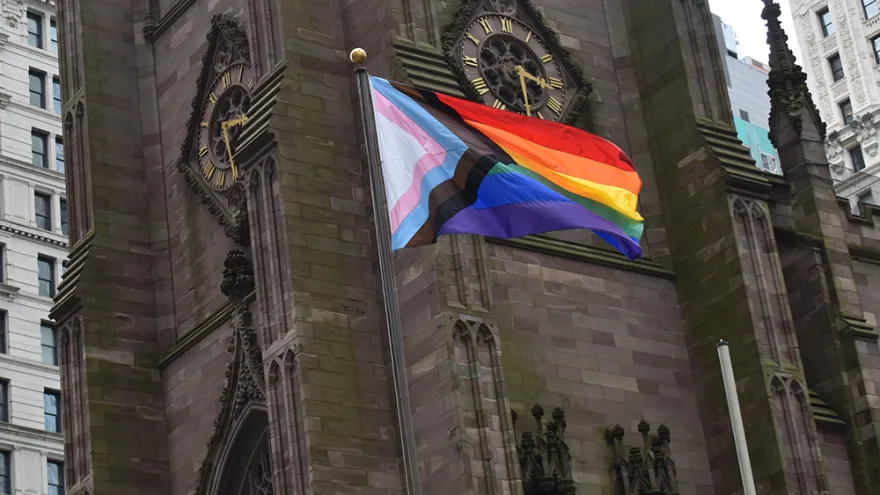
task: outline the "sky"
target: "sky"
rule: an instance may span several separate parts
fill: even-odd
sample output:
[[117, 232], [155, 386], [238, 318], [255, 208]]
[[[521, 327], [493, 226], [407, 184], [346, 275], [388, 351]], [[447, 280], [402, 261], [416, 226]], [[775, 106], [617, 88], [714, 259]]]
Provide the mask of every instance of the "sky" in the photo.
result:
[[[720, 17], [722, 21], [731, 26], [735, 32], [740, 45], [740, 56], [749, 56], [755, 59], [766, 63], [768, 59], [769, 49], [766, 43], [766, 23], [760, 16], [764, 5], [763, 0], [709, 0], [710, 8], [712, 12]], [[789, 38], [789, 44], [795, 55], [800, 60], [800, 53], [789, 7], [789, 0], [776, 0], [781, 6], [783, 27]]]

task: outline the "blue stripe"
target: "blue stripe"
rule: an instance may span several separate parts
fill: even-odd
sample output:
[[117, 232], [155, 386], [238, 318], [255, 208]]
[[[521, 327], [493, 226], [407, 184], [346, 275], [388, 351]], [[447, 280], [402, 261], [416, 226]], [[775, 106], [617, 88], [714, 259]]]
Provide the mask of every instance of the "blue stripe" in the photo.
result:
[[481, 182], [476, 202], [469, 207], [476, 210], [487, 209], [513, 203], [533, 203], [540, 202], [549, 203], [553, 202], [568, 203], [576, 203], [558, 192], [528, 177], [515, 173], [493, 173], [486, 176]]
[[463, 141], [416, 102], [396, 89], [386, 80], [371, 76], [372, 87], [411, 119], [448, 152], [443, 163], [430, 171], [423, 177], [421, 185], [421, 196], [418, 204], [403, 220], [398, 228], [392, 235], [392, 249], [398, 249], [405, 247], [428, 219], [430, 214], [428, 200], [431, 191], [440, 184], [451, 179], [462, 156], [469, 148]]

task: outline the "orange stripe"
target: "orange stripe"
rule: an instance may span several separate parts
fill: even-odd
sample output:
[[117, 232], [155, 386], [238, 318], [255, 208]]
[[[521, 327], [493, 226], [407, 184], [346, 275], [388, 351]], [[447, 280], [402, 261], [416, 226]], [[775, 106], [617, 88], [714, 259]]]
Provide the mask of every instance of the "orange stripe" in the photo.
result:
[[620, 148], [605, 139], [582, 130], [555, 122], [532, 118], [513, 112], [499, 110], [485, 105], [440, 94], [435, 94], [438, 99], [453, 109], [465, 120], [478, 122], [499, 129], [505, 129], [514, 132], [522, 138], [528, 141], [541, 144], [546, 147], [599, 161], [628, 172], [634, 169], [631, 161]]
[[510, 154], [524, 157], [528, 160], [530, 169], [536, 166], [540, 166], [571, 177], [584, 179], [595, 183], [620, 188], [638, 194], [643, 183], [635, 171], [626, 171], [612, 165], [547, 147], [524, 139], [508, 131], [477, 122], [466, 120], [468, 124], [479, 130]]

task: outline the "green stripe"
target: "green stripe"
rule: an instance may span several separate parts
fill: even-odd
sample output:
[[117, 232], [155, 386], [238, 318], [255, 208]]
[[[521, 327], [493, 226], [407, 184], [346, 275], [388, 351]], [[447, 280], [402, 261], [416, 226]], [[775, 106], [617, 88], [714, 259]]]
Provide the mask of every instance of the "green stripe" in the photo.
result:
[[592, 212], [617, 224], [627, 235], [637, 239], [641, 238], [644, 227], [643, 222], [634, 220], [624, 214], [609, 206], [591, 199], [572, 193], [565, 189], [524, 167], [515, 163], [506, 164], [499, 162], [490, 170], [489, 174], [517, 174], [526, 176], [555, 191]]

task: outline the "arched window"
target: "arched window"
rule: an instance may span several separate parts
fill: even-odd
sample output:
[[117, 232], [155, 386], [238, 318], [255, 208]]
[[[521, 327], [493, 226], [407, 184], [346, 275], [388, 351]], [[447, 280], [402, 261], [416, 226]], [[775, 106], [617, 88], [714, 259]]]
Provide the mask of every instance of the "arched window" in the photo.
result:
[[265, 410], [253, 408], [246, 414], [246, 418], [240, 425], [224, 454], [224, 460], [219, 485], [214, 493], [218, 495], [274, 495], [268, 433], [268, 416]]

